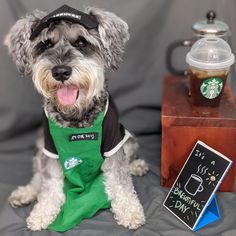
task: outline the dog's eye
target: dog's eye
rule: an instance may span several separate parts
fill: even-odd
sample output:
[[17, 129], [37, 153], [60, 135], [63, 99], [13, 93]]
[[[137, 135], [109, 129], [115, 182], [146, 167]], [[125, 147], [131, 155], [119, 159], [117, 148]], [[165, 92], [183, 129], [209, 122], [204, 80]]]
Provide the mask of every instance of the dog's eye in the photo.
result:
[[52, 48], [54, 46], [53, 42], [49, 39], [48, 40], [42, 41], [42, 43], [46, 50], [47, 49]]
[[73, 46], [77, 48], [81, 48], [81, 49], [86, 47], [89, 43], [84, 37], [80, 36], [79, 37], [76, 41], [72, 43], [72, 47]]
[[48, 49], [53, 47], [55, 45], [49, 38], [48, 40], [42, 41], [37, 44], [34, 49], [34, 52], [35, 56], [40, 55]]

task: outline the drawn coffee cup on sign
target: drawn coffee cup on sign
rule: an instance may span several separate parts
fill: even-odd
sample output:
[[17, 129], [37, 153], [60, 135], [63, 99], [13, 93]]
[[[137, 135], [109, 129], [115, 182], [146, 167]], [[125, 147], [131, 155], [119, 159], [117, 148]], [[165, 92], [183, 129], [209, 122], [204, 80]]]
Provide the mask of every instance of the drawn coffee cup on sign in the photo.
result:
[[191, 174], [191, 175], [184, 187], [186, 192], [191, 195], [194, 196], [199, 192], [202, 192], [204, 189], [202, 185], [203, 181], [203, 179], [199, 176], [195, 174]]

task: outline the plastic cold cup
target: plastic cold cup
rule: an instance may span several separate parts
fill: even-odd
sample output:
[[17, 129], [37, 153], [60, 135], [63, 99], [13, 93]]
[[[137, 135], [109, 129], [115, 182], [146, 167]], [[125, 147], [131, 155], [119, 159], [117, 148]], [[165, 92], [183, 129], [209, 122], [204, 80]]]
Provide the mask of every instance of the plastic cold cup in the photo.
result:
[[186, 61], [189, 66], [190, 88], [190, 93], [193, 104], [199, 106], [210, 106], [215, 107], [219, 106], [220, 101], [231, 65], [233, 64], [235, 59], [230, 47], [227, 42], [220, 38], [215, 37], [213, 38], [203, 38], [199, 40], [194, 44], [189, 52], [186, 57]]
[[189, 72], [190, 80], [190, 92], [192, 100], [194, 105], [203, 106], [210, 106], [214, 107], [219, 106], [220, 101], [224, 87], [226, 83], [227, 75], [228, 77], [229, 68], [222, 70], [217, 70], [207, 71], [198, 70], [195, 68], [190, 68]]

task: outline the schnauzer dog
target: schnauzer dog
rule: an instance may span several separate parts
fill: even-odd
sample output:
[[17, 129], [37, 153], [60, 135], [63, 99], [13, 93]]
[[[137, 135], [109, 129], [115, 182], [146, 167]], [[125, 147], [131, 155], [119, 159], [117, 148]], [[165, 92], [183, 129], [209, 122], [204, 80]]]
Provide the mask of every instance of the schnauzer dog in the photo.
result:
[[[42, 137], [38, 142], [38, 151], [33, 160], [34, 174], [28, 185], [19, 187], [10, 195], [9, 200], [12, 207], [19, 207], [37, 201], [26, 221], [28, 228], [34, 231], [50, 228], [60, 212], [68, 196], [65, 190], [65, 182], [68, 172], [72, 173], [74, 168], [80, 168], [90, 160], [76, 158], [73, 153], [72, 158], [61, 161], [61, 146], [60, 131], [69, 127], [69, 139], [68, 146], [77, 143], [82, 143], [78, 148], [86, 147], [80, 154], [86, 154], [90, 151], [93, 140], [100, 140], [102, 146], [108, 142], [101, 150], [102, 161], [89, 161], [96, 164], [95, 169], [102, 172], [102, 183], [110, 205], [101, 206], [96, 210], [110, 208], [119, 224], [130, 229], [136, 229], [145, 223], [144, 213], [131, 179], [131, 174], [141, 176], [148, 172], [148, 166], [143, 159], [135, 159], [138, 147], [136, 138], [121, 126], [117, 124], [116, 112], [111, 98], [107, 90], [107, 80], [104, 74], [105, 70], [113, 70], [118, 68], [121, 61], [125, 45], [129, 38], [128, 25], [120, 18], [113, 13], [94, 8], [87, 8], [83, 13], [67, 6], [67, 12], [58, 11], [48, 15], [44, 12], [36, 10], [30, 15], [18, 20], [6, 36], [5, 43], [19, 71], [26, 76], [31, 76], [37, 91], [44, 96], [44, 112], [43, 121], [45, 142]], [[102, 130], [107, 129], [106, 134], [102, 132], [102, 139], [98, 133], [87, 131], [102, 117], [101, 112], [105, 117], [102, 121]], [[94, 173], [86, 169], [82, 177], [75, 173], [81, 181], [90, 178]], [[115, 123], [115, 129], [119, 133], [118, 137], [110, 127], [110, 123]], [[93, 199], [97, 200], [98, 196], [95, 191]], [[73, 211], [81, 206], [74, 204]], [[90, 205], [85, 200], [83, 207]], [[79, 133], [72, 131], [78, 128]], [[50, 127], [57, 130], [52, 132]], [[86, 146], [85, 141], [91, 142]], [[106, 119], [107, 114], [112, 117]], [[91, 189], [95, 189], [92, 182]], [[87, 132], [81, 133], [84, 128]], [[92, 211], [95, 206], [91, 205]]]

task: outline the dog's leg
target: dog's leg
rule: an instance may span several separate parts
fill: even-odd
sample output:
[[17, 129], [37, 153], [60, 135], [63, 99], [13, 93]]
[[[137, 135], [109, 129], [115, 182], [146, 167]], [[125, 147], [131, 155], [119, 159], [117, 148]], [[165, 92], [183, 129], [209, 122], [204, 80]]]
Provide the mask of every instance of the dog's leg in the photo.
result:
[[42, 183], [40, 191], [37, 198], [38, 201], [26, 221], [27, 223], [27, 227], [32, 230], [35, 231], [48, 228], [46, 227], [53, 222], [60, 211], [61, 207], [65, 201], [65, 196], [63, 190], [64, 178], [62, 170], [59, 161], [51, 158], [47, 158], [45, 165], [43, 168]]
[[36, 200], [38, 192], [39, 192], [41, 184], [41, 172], [42, 166], [41, 168], [42, 156], [42, 140], [38, 140], [38, 151], [34, 157], [33, 160], [33, 170], [34, 174], [29, 184], [25, 186], [20, 186], [15, 190], [13, 191], [8, 199], [9, 202], [11, 206], [15, 208], [23, 206], [29, 204], [34, 201]]
[[122, 147], [117, 153], [110, 157], [106, 158], [102, 167], [104, 174], [105, 189], [111, 202], [111, 209], [114, 214], [114, 218], [116, 219], [118, 223], [130, 229], [136, 229], [145, 223], [145, 218], [143, 208], [139, 201], [138, 197], [134, 189], [133, 183], [131, 177], [129, 167], [129, 156], [125, 155], [125, 151]]
[[35, 201], [37, 197], [38, 191], [40, 187], [40, 182], [41, 182], [39, 173], [36, 173], [33, 177], [28, 185], [24, 186], [20, 186], [15, 190], [13, 191], [8, 199], [9, 202], [11, 206], [15, 208], [27, 205]]
[[142, 176], [146, 174], [148, 172], [149, 168], [148, 164], [142, 159], [137, 159], [137, 155], [139, 147], [136, 137], [132, 137], [128, 139], [124, 146], [124, 151], [126, 156], [129, 157], [130, 161], [129, 167], [130, 171], [131, 174], [137, 176]]

